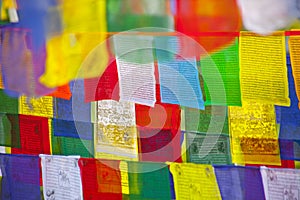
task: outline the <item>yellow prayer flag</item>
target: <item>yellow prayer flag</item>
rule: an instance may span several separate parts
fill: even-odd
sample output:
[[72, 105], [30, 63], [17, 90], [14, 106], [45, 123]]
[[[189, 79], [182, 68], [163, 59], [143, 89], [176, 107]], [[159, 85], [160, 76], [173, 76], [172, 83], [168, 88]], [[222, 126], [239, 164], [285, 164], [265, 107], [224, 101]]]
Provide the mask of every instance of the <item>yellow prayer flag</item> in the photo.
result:
[[213, 167], [210, 165], [202, 165], [190, 163], [171, 163], [170, 170], [173, 176], [174, 182], [175, 191], [176, 199], [192, 199], [194, 200], [221, 199], [220, 193], [216, 179]]
[[25, 96], [21, 96], [19, 99], [19, 110], [20, 114], [26, 115], [39, 116], [49, 118], [53, 118], [53, 98], [48, 96], [46, 96], [38, 98], [29, 98]]
[[242, 102], [251, 100], [262, 103], [279, 105], [284, 106], [290, 106], [290, 102], [288, 90], [288, 85], [285, 43], [285, 37], [284, 32], [277, 32], [268, 36], [263, 36], [249, 32], [241, 32], [240, 39], [240, 73], [242, 98]]
[[[289, 41], [289, 46], [291, 63], [293, 75], [294, 80], [295, 84], [296, 93], [299, 101], [300, 101], [300, 40], [300, 36], [290, 36]], [[300, 108], [300, 102], [298, 104], [299, 110]]]
[[263, 104], [251, 102], [244, 102], [242, 107], [229, 106], [228, 110], [229, 118], [229, 124], [231, 144], [232, 162], [240, 164], [256, 164], [277, 165], [281, 165], [279, 149], [278, 137], [278, 133], [276, 127], [276, 119], [274, 106], [270, 104]]
[[0, 89], [4, 89], [3, 80], [2, 73], [2, 69], [1, 68], [2, 68], [0, 63], [0, 88]]

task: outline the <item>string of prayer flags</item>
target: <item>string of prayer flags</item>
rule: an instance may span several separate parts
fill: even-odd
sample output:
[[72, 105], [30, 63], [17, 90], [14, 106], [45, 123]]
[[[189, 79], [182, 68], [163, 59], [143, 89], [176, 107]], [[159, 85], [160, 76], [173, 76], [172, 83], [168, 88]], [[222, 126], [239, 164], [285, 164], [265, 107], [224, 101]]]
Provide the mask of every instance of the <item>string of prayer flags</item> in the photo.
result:
[[169, 172], [168, 167], [165, 163], [135, 162], [128, 162], [128, 170], [129, 192], [129, 198], [134, 200], [143, 199], [171, 199], [170, 192], [170, 187]]
[[44, 155], [40, 155], [41, 161], [42, 171], [43, 185], [43, 189], [44, 199], [52, 198], [53, 199], [83, 199], [82, 183], [81, 180], [80, 169], [78, 163], [79, 157], [75, 156], [58, 156]]
[[197, 66], [195, 57], [190, 60], [181, 60], [163, 61], [160, 57], [159, 52], [157, 52], [158, 64], [159, 76], [161, 103], [177, 104], [183, 106], [204, 110], [204, 102], [200, 85], [199, 74]]
[[173, 176], [174, 182], [176, 199], [197, 199], [201, 200], [208, 199], [221, 199], [220, 193], [216, 179], [214, 170], [212, 166], [208, 165], [198, 165], [190, 163], [171, 163], [170, 170]]
[[273, 104], [283, 106], [290, 106], [288, 87], [288, 80], [287, 75], [285, 41], [284, 32], [276, 32], [269, 36], [263, 36], [248, 32], [240, 32], [240, 77], [242, 100], [242, 104], [245, 101], [254, 101], [266, 104]]
[[112, 100], [104, 100], [98, 101], [97, 116], [97, 121], [96, 130], [94, 134], [95, 150], [95, 154], [96, 158], [113, 158], [138, 159], [137, 134], [136, 124], [135, 119], [135, 108], [133, 103], [125, 102], [119, 102]]
[[[205, 94], [206, 98], [205, 105], [222, 105], [237, 106], [241, 106], [241, 99], [239, 71], [238, 39], [235, 39], [235, 41], [232, 45], [212, 54], [207, 57], [201, 58], [200, 62], [201, 67], [202, 75], [204, 79], [204, 84]], [[218, 75], [215, 73], [217, 72], [222, 80], [223, 81], [216, 81]], [[213, 96], [211, 96], [210, 91], [212, 91]], [[211, 69], [215, 67], [215, 70]], [[225, 95], [221, 95], [225, 92]]]
[[281, 199], [296, 199], [299, 197], [300, 181], [300, 170], [294, 169], [287, 169], [271, 168], [261, 167], [261, 172], [262, 178], [265, 194], [265, 198], [266, 200]]
[[255, 199], [264, 199], [264, 190], [261, 176], [259, 168], [250, 167], [234, 166], [215, 166], [214, 168], [221, 195], [223, 200], [242, 199], [248, 200]]
[[293, 77], [295, 84], [295, 89], [298, 99], [298, 107], [300, 108], [300, 70], [300, 60], [298, 59], [300, 52], [300, 44], [299, 46], [300, 41], [300, 37], [298, 36], [290, 36], [289, 39], [288, 44], [289, 42], [289, 49], [290, 53], [291, 65], [293, 73]]
[[0, 165], [2, 173], [1, 195], [1, 199], [6, 199], [21, 200], [25, 198], [29, 200], [41, 200], [40, 187], [40, 174], [39, 159], [37, 156], [21, 155], [16, 155], [0, 154]]
[[108, 160], [90, 159], [82, 158], [79, 160], [79, 164], [81, 171], [83, 194], [84, 199], [104, 199], [102, 200], [111, 199], [122, 199], [121, 175], [120, 168], [119, 170], [120, 161]]
[[233, 163], [244, 164], [244, 163], [251, 164], [259, 164], [280, 165], [280, 158], [278, 136], [276, 125], [275, 110], [273, 105], [267, 104], [263, 104], [252, 102], [243, 102], [243, 106], [239, 107], [229, 106], [229, 124], [231, 143], [231, 147], [232, 161]]

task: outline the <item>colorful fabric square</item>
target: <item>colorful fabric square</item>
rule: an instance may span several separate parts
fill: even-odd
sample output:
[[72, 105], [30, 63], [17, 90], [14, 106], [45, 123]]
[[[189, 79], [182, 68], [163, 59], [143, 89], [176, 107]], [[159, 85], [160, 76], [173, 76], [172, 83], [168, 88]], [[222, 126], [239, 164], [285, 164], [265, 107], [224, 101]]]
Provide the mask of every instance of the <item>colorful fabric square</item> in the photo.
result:
[[205, 110], [201, 110], [190, 108], [184, 108], [185, 123], [185, 127], [184, 127], [187, 132], [202, 133], [210, 133], [214, 134], [221, 133], [228, 134], [229, 132], [228, 117], [227, 107], [223, 106], [205, 106]]
[[11, 153], [14, 154], [24, 154], [37, 155], [42, 153], [46, 154], [50, 154], [50, 150], [49, 131], [48, 119], [43, 117], [33, 116], [19, 115], [20, 138], [20, 140], [21, 145], [20, 148], [11, 148]]
[[161, 129], [143, 128], [139, 128], [139, 157], [141, 161], [162, 162], [168, 162], [166, 161], [175, 162], [181, 162], [181, 131], [178, 129]]
[[[78, 137], [80, 136], [74, 137], [54, 136], [54, 128], [51, 127], [52, 132], [51, 133], [51, 140], [52, 154], [59, 155], [67, 155], [65, 156], [72, 155], [78, 155], [82, 157], [89, 158], [93, 157], [94, 153], [94, 149], [93, 140], [87, 140], [80, 138]], [[53, 122], [50, 123], [52, 127]]]
[[272, 104], [284, 106], [290, 106], [290, 101], [289, 97], [286, 61], [286, 52], [284, 32], [277, 32], [269, 36], [262, 36], [248, 32], [241, 32], [240, 41], [240, 69], [242, 101], [254, 101], [266, 104]]
[[[212, 54], [208, 57], [201, 58], [200, 62], [201, 66], [202, 75], [204, 79], [204, 84], [205, 94], [206, 98], [205, 105], [222, 105], [237, 106], [241, 106], [240, 78], [239, 77], [239, 66], [238, 43], [238, 39], [236, 39], [234, 43], [228, 47]], [[217, 77], [220, 77], [221, 80], [219, 81]]]
[[300, 140], [300, 133], [299, 135], [300, 127], [300, 114], [298, 106], [298, 100], [297, 98], [295, 84], [292, 72], [292, 68], [289, 61], [290, 61], [288, 56], [287, 58], [288, 64], [287, 66], [288, 70], [289, 90], [289, 96], [291, 100], [291, 104], [290, 107], [280, 107], [280, 116], [281, 114], [280, 123], [279, 121], [280, 125], [279, 137], [282, 139], [296, 140]]
[[229, 135], [227, 134], [220, 134], [222, 135], [214, 134], [196, 133], [186, 132], [187, 152], [188, 150], [187, 158], [188, 162], [204, 164], [224, 165], [228, 165], [231, 164], [231, 156], [229, 139]]
[[154, 163], [132, 162], [128, 162], [128, 169], [129, 191], [129, 195], [130, 199], [136, 200], [141, 199], [160, 199], [164, 200], [171, 199], [170, 188], [170, 180], [168, 166], [162, 163]]
[[177, 104], [183, 106], [204, 110], [204, 102], [201, 89], [200, 87], [199, 74], [196, 63], [196, 59], [194, 58], [190, 60], [174, 60], [166, 62], [167, 61], [161, 61], [160, 56], [161, 55], [157, 55], [158, 59], [159, 80], [160, 84], [161, 98], [162, 103]]
[[298, 106], [300, 109], [300, 102], [299, 104], [300, 98], [300, 62], [299, 58], [300, 52], [300, 47], [299, 45], [300, 41], [300, 37], [298, 36], [290, 36], [289, 39], [289, 48], [291, 59], [291, 63], [293, 74], [295, 88], [296, 94], [298, 98]]
[[82, 183], [81, 180], [80, 169], [78, 163], [79, 157], [71, 156], [67, 157], [63, 156], [40, 155], [41, 159], [42, 172], [43, 186], [43, 191], [44, 199], [83, 199]]
[[20, 148], [20, 136], [19, 119], [18, 115], [14, 115], [2, 113], [0, 113], [0, 145], [3, 146]]
[[153, 37], [147, 36], [139, 36], [139, 37], [127, 35], [118, 35], [113, 37], [114, 44], [116, 56], [117, 67], [119, 79], [120, 93], [120, 101], [132, 102], [153, 107], [156, 101], [154, 66], [154, 58], [152, 50], [153, 48]]
[[119, 32], [134, 29], [148, 27], [155, 27], [173, 29], [174, 24], [173, 19], [171, 15], [170, 7], [168, 6], [169, 2], [162, 0], [154, 0], [150, 2], [146, 1], [129, 1], [116, 0], [112, 1], [107, 1], [107, 28], [109, 32]]
[[[210, 1], [200, 0], [194, 1], [176, 0], [176, 4], [175, 23], [176, 30], [195, 39], [204, 50], [208, 52], [212, 52], [217, 51], [227, 45], [234, 41], [235, 37], [234, 32], [240, 30], [242, 25], [241, 21], [240, 12], [236, 1], [228, 0], [221, 0], [223, 1], [215, 0]], [[204, 34], [206, 33], [218, 33], [216, 35]], [[199, 35], [199, 33], [203, 33], [203, 36]]]
[[53, 119], [52, 122], [53, 123], [52, 126], [54, 134], [54, 136], [63, 137], [79, 138], [85, 140], [92, 140], [93, 138], [93, 124], [91, 123], [85, 122], [81, 122], [69, 121], [65, 120]]
[[136, 104], [135, 106], [136, 118], [136, 125], [141, 128], [166, 129], [176, 129], [176, 130], [180, 127], [181, 117], [181, 111], [179, 106], [177, 105], [167, 104], [161, 103], [157, 103], [152, 107], [141, 105]]
[[214, 168], [215, 172], [217, 181], [220, 189], [221, 195], [223, 200], [242, 199], [248, 200], [255, 199], [264, 199], [264, 190], [261, 176], [259, 168], [250, 167], [228, 166], [217, 166]]
[[54, 98], [53, 105], [54, 106], [53, 110], [54, 118], [59, 119], [80, 122], [78, 121], [85, 122], [91, 122], [91, 104], [84, 101], [84, 81], [82, 80], [76, 80], [75, 82], [71, 82], [70, 84], [70, 88], [72, 92], [72, 96], [70, 100], [62, 99], [58, 98]]
[[93, 199], [105, 200], [108, 199], [122, 199], [121, 175], [119, 168], [120, 161], [114, 161], [94, 159], [86, 159], [82, 158], [79, 160], [79, 164], [81, 171], [83, 194], [84, 199], [92, 200]]
[[53, 117], [53, 98], [48, 96], [46, 96], [38, 98], [30, 98], [25, 96], [21, 96], [19, 99], [19, 110], [20, 114], [27, 115], [38, 116], [42, 117], [51, 118]]
[[294, 169], [287, 169], [271, 168], [261, 167], [261, 173], [265, 194], [265, 199], [267, 200], [280, 199], [296, 199], [299, 197], [300, 183], [300, 170]]
[[120, 97], [119, 96], [119, 91], [118, 74], [116, 61], [114, 60], [113, 62], [109, 64], [104, 72], [101, 76], [97, 78], [85, 79], [84, 81], [85, 101], [88, 102], [95, 101], [112, 99], [118, 101]]
[[229, 118], [230, 132], [231, 144], [232, 162], [242, 164], [246, 163], [249, 164], [259, 164], [280, 165], [279, 147], [278, 136], [276, 125], [275, 110], [273, 105], [267, 104], [262, 104], [251, 102], [243, 102], [243, 107], [229, 107]]
[[0, 100], [1, 98], [0, 105], [0, 112], [5, 113], [13, 114], [17, 114], [19, 113], [18, 98], [11, 97], [6, 94], [6, 90], [4, 90], [0, 89]]
[[175, 163], [170, 164], [170, 170], [173, 176], [174, 182], [176, 199], [197, 199], [201, 200], [208, 199], [221, 199], [220, 193], [216, 179], [213, 167], [209, 165], [200, 165], [189, 163], [181, 163], [183, 164]]
[[37, 157], [25, 155], [16, 155], [0, 154], [0, 163], [2, 174], [1, 199], [23, 200], [25, 198], [29, 200], [41, 200], [40, 187], [40, 177], [39, 158]]
[[119, 102], [112, 100], [103, 100], [98, 102], [98, 116], [96, 129], [94, 141], [95, 143], [95, 156], [98, 158], [134, 159], [136, 160], [138, 156], [137, 137], [137, 133], [135, 119], [135, 113], [134, 104], [129, 102]]

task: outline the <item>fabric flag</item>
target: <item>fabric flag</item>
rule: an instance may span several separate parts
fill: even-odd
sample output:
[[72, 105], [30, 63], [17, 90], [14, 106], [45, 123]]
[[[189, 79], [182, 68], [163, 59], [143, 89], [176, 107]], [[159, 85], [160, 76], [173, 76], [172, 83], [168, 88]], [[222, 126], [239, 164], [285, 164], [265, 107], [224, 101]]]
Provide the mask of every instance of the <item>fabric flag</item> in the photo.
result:
[[298, 99], [298, 107], [300, 108], [300, 70], [300, 61], [298, 57], [299, 57], [300, 51], [300, 45], [299, 47], [300, 37], [298, 36], [290, 36], [289, 39], [289, 48], [291, 59], [291, 63], [293, 74], [295, 89]]
[[5, 199], [20, 200], [26, 199], [31, 200], [41, 200], [40, 185], [40, 171], [39, 160], [38, 156], [20, 155], [16, 155], [0, 154], [0, 165], [2, 173], [2, 182], [1, 195], [1, 199]]
[[212, 134], [222, 133], [227, 134], [229, 133], [228, 116], [227, 107], [223, 106], [205, 106], [205, 110], [201, 110], [190, 108], [184, 108], [185, 123], [185, 127], [184, 127], [187, 132], [207, 133], [214, 133]]
[[125, 31], [138, 28], [151, 27], [157, 27], [162, 28], [173, 29], [174, 25], [173, 16], [172, 18], [170, 7], [170, 1], [160, 0], [145, 1], [145, 0], [140, 1], [136, 0], [125, 0], [127, 1], [119, 0], [107, 1], [107, 24], [108, 28], [107, 28], [109, 32], [118, 32]]
[[24, 96], [21, 96], [19, 99], [19, 110], [20, 114], [27, 115], [38, 116], [42, 117], [51, 118], [53, 117], [53, 98], [48, 96], [46, 96], [38, 98], [32, 98]]
[[[186, 132], [187, 157], [188, 161], [189, 162], [203, 164], [226, 165], [232, 164], [231, 163], [231, 156], [229, 139], [229, 135], [227, 134], [220, 134], [222, 135], [214, 134], [198, 133]], [[206, 142], [204, 142], [205, 140], [206, 138]]]
[[252, 102], [243, 102], [243, 107], [237, 107], [229, 106], [229, 121], [230, 131], [231, 145], [232, 161], [233, 163], [244, 164], [244, 163], [251, 164], [259, 164], [280, 165], [280, 157], [278, 137], [276, 126], [275, 110], [273, 105], [267, 104], [263, 104]]
[[169, 172], [167, 164], [162, 163], [154, 163], [132, 162], [128, 162], [128, 169], [129, 191], [129, 195], [130, 199], [136, 200], [141, 199], [159, 199], [166, 200], [171, 199], [170, 188]]
[[[234, 32], [239, 31], [242, 26], [239, 9], [236, 1], [230, 0], [212, 0], [208, 1], [204, 0], [190, 1], [180, 0], [176, 0], [176, 5], [175, 24], [176, 30], [196, 40], [203, 49], [210, 53], [221, 49], [235, 40], [235, 36]], [[198, 33], [209, 33], [202, 36]]]
[[79, 157], [75, 156], [60, 156], [44, 155], [40, 154], [42, 170], [43, 185], [43, 189], [44, 199], [69, 199], [67, 200], [76, 199], [83, 199], [82, 185], [79, 165], [78, 164]]
[[290, 106], [287, 72], [286, 61], [286, 54], [285, 37], [284, 32], [276, 32], [269, 36], [262, 36], [249, 32], [241, 32], [240, 41], [240, 70], [242, 102], [247, 101], [254, 101], [265, 104], [272, 104], [284, 106]]
[[116, 56], [116, 60], [119, 79], [120, 95], [120, 101], [132, 102], [153, 107], [156, 101], [155, 90], [154, 59], [152, 50], [153, 46], [153, 36], [139, 36], [139, 37], [128, 35], [114, 35], [113, 38]]
[[20, 148], [20, 135], [19, 120], [19, 116], [10, 114], [0, 113], [0, 145], [2, 146], [6, 146], [11, 147]]
[[54, 134], [54, 136], [67, 137], [84, 139], [85, 140], [92, 140], [93, 136], [93, 125], [92, 123], [84, 122], [78, 122], [62, 120], [57, 119], [53, 119], [52, 122], [53, 123], [52, 126]]
[[[54, 135], [55, 133], [53, 132], [57, 131], [57, 128], [52, 128], [52, 125], [55, 126], [55, 122], [51, 121], [49, 129], [53, 131], [51, 131], [51, 140], [52, 154], [57, 155], [78, 155], [82, 157], [89, 158], [93, 157], [94, 153], [94, 148], [93, 143], [94, 141], [90, 139], [91, 140], [80, 138], [82, 134], [79, 135], [77, 131], [72, 133], [70, 134], [72, 135], [67, 135], [64, 133], [65, 136], [56, 136]], [[90, 135], [86, 135], [87, 138], [90, 138]], [[81, 123], [77, 122], [75, 122], [79, 124]], [[70, 136], [68, 137], [64, 137], [66, 136]], [[69, 121], [64, 121], [67, 122]]]
[[[238, 39], [235, 39], [235, 41], [232, 45], [210, 55], [209, 54], [209, 59], [205, 57], [200, 59], [200, 63], [201, 67], [202, 75], [204, 79], [204, 84], [205, 94], [206, 98], [205, 105], [220, 105], [237, 106], [241, 106], [240, 78], [239, 75], [239, 66], [238, 43]], [[218, 75], [214, 72], [216, 72], [221, 76], [222, 82], [215, 80]], [[213, 66], [217, 68], [217, 70], [212, 70]], [[223, 95], [225, 90], [225, 96], [221, 96]], [[220, 90], [224, 90], [221, 93]]]
[[83, 194], [84, 199], [90, 200], [103, 199], [103, 200], [110, 199], [122, 199], [121, 175], [119, 168], [120, 161], [103, 160], [95, 159], [86, 159], [82, 158], [79, 160], [79, 164], [81, 171]]
[[96, 78], [85, 79], [84, 82], [85, 102], [113, 99], [114, 100], [119, 101], [120, 97], [119, 96], [119, 84], [117, 66], [115, 59], [113, 62], [109, 63], [109, 64], [104, 72], [100, 77]]
[[189, 163], [184, 163], [180, 164], [178, 163], [172, 163], [170, 166], [170, 170], [173, 176], [175, 189], [176, 199], [197, 199], [201, 200], [208, 199], [221, 199], [220, 193], [216, 179], [214, 170], [212, 166], [208, 165], [200, 165]]
[[200, 85], [199, 74], [196, 62], [196, 58], [188, 60], [179, 60], [161, 61], [161, 57], [164, 55], [159, 55], [159, 52], [157, 52], [158, 61], [159, 79], [160, 85], [161, 99], [162, 103], [177, 104], [183, 106], [204, 110], [204, 102]]
[[263, 183], [265, 194], [265, 198], [266, 200], [287, 199], [298, 199], [299, 197], [300, 183], [300, 170], [296, 169], [285, 169], [271, 168], [261, 167], [261, 172]]
[[300, 127], [300, 114], [298, 106], [298, 102], [296, 93], [295, 84], [292, 72], [292, 68], [289, 61], [290, 61], [289, 57], [287, 55], [287, 62], [289, 86], [289, 96], [291, 100], [291, 106], [289, 107], [278, 107], [280, 108], [279, 113], [281, 115], [279, 123], [280, 123], [280, 127], [279, 136], [281, 139], [296, 140], [300, 140], [300, 133], [299, 135]]
[[181, 155], [181, 133], [180, 129], [154, 129], [144, 127], [146, 128], [139, 128], [139, 158], [141, 161], [162, 162], [182, 162]]
[[136, 160], [138, 158], [137, 135], [136, 125], [135, 120], [135, 111], [133, 103], [125, 102], [117, 102], [113, 100], [103, 100], [98, 102], [98, 106], [97, 111], [98, 115], [97, 120], [96, 131], [94, 135], [95, 149], [95, 154], [96, 158], [113, 158], [132, 159]]
[[260, 173], [260, 169], [255, 167], [227, 166], [215, 166], [214, 168], [216, 176], [217, 181], [220, 189], [221, 195], [223, 200], [242, 199], [247, 200], [258, 199], [263, 200], [265, 199], [264, 194], [264, 190], [262, 182], [262, 178]]
[[0, 112], [4, 113], [15, 114], [19, 114], [18, 98], [11, 97], [7, 95], [4, 91], [5, 90], [0, 89]]
[[11, 153], [14, 154], [24, 154], [37, 155], [42, 153], [46, 154], [50, 154], [49, 128], [48, 120], [47, 118], [35, 116], [19, 115], [20, 138], [20, 148], [11, 148]]
[[286, 160], [292, 160], [290, 161], [296, 160], [300, 160], [300, 141], [298, 140], [290, 140], [280, 139], [279, 141], [280, 147], [280, 151], [281, 159]]

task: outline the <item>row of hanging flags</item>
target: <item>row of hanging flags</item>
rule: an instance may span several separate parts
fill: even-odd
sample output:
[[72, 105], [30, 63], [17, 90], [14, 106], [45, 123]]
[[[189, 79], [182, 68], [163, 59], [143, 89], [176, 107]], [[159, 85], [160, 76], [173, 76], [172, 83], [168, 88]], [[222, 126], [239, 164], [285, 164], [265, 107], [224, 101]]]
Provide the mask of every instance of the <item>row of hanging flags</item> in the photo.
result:
[[0, 143], [1, 147], [0, 164], [2, 174], [1, 185], [1, 198], [7, 199], [105, 199], [298, 199], [300, 194], [300, 173], [299, 169], [300, 151], [300, 113], [299, 109], [300, 89], [300, 38], [298, 31], [278, 31], [266, 36], [241, 30], [242, 21], [236, 1], [206, 1], [200, 5], [201, 1], [133, 1], [112, 0], [108, 1], [78, 0], [74, 1], [36, 0], [2, 1], [1, 3], [0, 54]]

